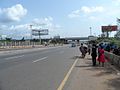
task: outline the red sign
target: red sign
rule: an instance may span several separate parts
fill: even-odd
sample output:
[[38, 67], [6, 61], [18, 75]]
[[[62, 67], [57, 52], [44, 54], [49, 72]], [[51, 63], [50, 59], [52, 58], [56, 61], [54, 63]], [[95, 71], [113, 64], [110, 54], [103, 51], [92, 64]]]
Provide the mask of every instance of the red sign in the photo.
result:
[[117, 31], [117, 25], [112, 25], [114, 26], [102, 26], [102, 32], [106, 32]]

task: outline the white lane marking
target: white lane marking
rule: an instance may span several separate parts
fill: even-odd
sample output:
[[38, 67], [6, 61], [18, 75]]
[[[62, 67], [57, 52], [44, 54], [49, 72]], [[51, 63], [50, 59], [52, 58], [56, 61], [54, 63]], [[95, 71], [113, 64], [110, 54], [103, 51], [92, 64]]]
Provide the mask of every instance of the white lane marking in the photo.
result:
[[59, 90], [63, 90], [63, 88], [65, 85], [73, 69], [78, 61], [78, 59], [76, 59], [73, 64], [71, 68], [69, 70], [65, 77], [58, 88], [56, 89]]
[[23, 55], [19, 56], [16, 56], [5, 58], [6, 60], [19, 58], [25, 56]]
[[43, 60], [47, 59], [49, 57], [45, 57], [38, 59], [34, 61], [33, 62], [33, 63]]

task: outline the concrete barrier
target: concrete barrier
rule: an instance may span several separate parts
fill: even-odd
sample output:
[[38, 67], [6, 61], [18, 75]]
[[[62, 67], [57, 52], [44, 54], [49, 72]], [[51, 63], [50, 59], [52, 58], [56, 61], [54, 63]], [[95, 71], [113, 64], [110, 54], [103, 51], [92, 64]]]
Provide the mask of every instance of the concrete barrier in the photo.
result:
[[120, 68], [120, 56], [114, 54], [109, 52], [105, 52], [105, 56], [108, 61], [112, 64]]

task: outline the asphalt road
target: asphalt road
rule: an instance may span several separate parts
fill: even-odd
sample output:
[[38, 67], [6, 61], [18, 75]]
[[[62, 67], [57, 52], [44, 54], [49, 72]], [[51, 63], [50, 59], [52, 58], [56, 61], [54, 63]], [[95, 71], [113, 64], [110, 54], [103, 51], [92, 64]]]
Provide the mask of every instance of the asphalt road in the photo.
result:
[[0, 90], [57, 90], [57, 89], [61, 83], [67, 73], [76, 59], [72, 57], [79, 55], [79, 52], [77, 47], [75, 48], [71, 48], [68, 46], [62, 46], [60, 47], [50, 48], [38, 49], [40, 48], [35, 49], [19, 50], [9, 51], [1, 53], [0, 54]]

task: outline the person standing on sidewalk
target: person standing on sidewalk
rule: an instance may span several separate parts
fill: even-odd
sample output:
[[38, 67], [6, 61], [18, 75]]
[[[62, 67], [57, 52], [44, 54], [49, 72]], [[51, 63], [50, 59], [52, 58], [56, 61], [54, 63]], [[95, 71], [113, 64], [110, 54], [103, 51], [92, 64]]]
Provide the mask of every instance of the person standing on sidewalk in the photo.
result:
[[93, 66], [96, 66], [96, 62], [97, 52], [97, 47], [95, 43], [92, 45], [92, 54], [91, 52]]
[[85, 46], [84, 48], [83, 43], [81, 43], [81, 47], [80, 45], [79, 49], [82, 54], [82, 58], [85, 58], [86, 53]]
[[98, 49], [99, 57], [98, 55], [99, 66], [102, 62], [102, 67], [104, 67], [105, 59], [104, 50], [102, 45], [100, 45], [100, 48]]
[[88, 55], [92, 54], [91, 53], [91, 44], [88, 44]]

